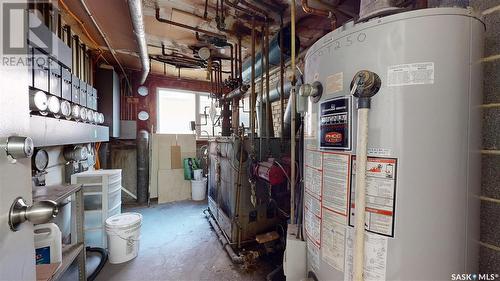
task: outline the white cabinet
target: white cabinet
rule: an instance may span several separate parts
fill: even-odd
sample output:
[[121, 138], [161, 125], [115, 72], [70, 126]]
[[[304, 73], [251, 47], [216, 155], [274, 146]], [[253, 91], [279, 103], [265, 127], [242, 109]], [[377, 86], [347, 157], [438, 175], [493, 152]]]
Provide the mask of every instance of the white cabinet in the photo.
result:
[[102, 170], [88, 171], [72, 175], [71, 180], [72, 184], [82, 184], [83, 188], [85, 217], [84, 219], [85, 241], [86, 246], [107, 248], [107, 240], [105, 230], [105, 220], [109, 217], [121, 213], [121, 169], [113, 169], [111, 170]]

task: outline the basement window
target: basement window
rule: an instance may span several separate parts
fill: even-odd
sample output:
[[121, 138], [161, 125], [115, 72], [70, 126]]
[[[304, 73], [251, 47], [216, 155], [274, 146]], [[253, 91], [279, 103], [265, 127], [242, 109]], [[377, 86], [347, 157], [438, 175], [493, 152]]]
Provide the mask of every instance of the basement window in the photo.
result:
[[158, 89], [158, 126], [157, 133], [166, 134], [192, 134], [190, 126], [190, 122], [196, 119], [196, 94], [193, 92], [176, 90], [162, 89]]

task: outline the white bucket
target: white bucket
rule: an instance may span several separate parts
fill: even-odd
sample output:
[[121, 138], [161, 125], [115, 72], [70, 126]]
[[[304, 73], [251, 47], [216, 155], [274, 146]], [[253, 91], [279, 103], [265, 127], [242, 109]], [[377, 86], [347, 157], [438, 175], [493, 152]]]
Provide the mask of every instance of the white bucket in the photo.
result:
[[109, 217], [105, 222], [105, 227], [107, 235], [109, 258], [109, 262], [112, 264], [122, 263], [130, 260], [134, 258], [138, 255], [140, 238], [140, 230], [142, 223], [142, 215], [138, 213], [122, 213]]
[[199, 201], [204, 200], [206, 195], [206, 190], [207, 178], [202, 178], [202, 180], [191, 180], [192, 186], [192, 200]]
[[194, 173], [194, 180], [198, 181], [202, 180], [203, 176], [203, 169], [197, 169], [193, 171]]

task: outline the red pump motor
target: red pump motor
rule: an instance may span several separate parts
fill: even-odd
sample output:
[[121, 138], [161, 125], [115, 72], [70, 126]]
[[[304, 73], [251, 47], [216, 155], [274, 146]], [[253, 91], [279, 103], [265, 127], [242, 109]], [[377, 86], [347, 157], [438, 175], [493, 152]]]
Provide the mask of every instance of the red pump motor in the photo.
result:
[[289, 165], [284, 164], [281, 168], [274, 158], [270, 158], [266, 161], [263, 161], [255, 164], [253, 168], [253, 172], [254, 176], [266, 181], [271, 185], [277, 185], [281, 184], [287, 180], [287, 174], [289, 174]]

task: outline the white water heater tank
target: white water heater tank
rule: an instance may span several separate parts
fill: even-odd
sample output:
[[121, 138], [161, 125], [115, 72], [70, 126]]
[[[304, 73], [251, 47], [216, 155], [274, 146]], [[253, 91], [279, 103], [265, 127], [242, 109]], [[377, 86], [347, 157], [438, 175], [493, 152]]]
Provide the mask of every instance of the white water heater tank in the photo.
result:
[[356, 98], [350, 96], [350, 84], [355, 74], [362, 69], [377, 73], [381, 80], [381, 89], [372, 99], [369, 115], [369, 128], [367, 172], [364, 280], [450, 280], [453, 274], [478, 272], [480, 165], [482, 82], [482, 69], [480, 60], [482, 56], [484, 25], [472, 10], [453, 8], [439, 8], [412, 11], [374, 19], [358, 24], [348, 23], [318, 40], [307, 53], [305, 64], [305, 82], [309, 84], [320, 82], [323, 90], [321, 97], [308, 97], [305, 115], [304, 190], [304, 231], [307, 242], [308, 273], [320, 280], [352, 280], [355, 204], [354, 206], [356, 149]]

